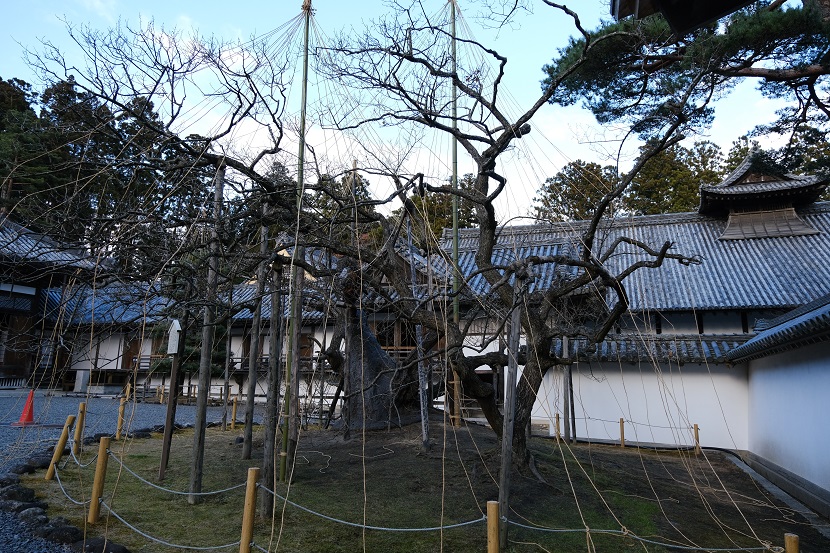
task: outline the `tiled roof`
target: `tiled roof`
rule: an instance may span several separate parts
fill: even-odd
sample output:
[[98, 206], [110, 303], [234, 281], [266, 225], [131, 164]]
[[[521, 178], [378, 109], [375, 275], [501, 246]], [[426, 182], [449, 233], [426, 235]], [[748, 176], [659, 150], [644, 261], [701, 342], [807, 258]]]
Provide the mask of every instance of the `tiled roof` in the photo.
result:
[[[655, 335], [619, 334], [609, 336], [599, 344], [591, 344], [585, 339], [569, 341], [570, 356], [576, 360], [591, 362], [620, 362], [635, 363], [641, 361], [655, 363], [724, 363], [729, 353], [737, 348], [747, 340], [747, 335]], [[557, 353], [561, 353], [561, 340], [555, 346]]]
[[828, 183], [828, 179], [817, 176], [801, 176], [788, 173], [767, 154], [755, 149], [719, 184], [701, 186], [699, 213], [709, 215], [724, 214], [734, 210], [738, 210], [807, 205], [817, 200]]
[[106, 286], [98, 287], [83, 286], [59, 288], [51, 288], [46, 291], [45, 317], [54, 321], [59, 318], [73, 324], [122, 324], [151, 323], [165, 318], [171, 300], [164, 297], [155, 288], [123, 284], [111, 284]]
[[756, 327], [761, 332], [742, 346], [730, 352], [726, 359], [732, 362], [739, 362], [751, 360], [801, 347], [811, 343], [830, 340], [830, 294], [821, 297], [801, 307]]
[[93, 259], [77, 251], [50, 238], [32, 231], [4, 217], [0, 219], [0, 256], [17, 263], [28, 263], [48, 266], [54, 268], [69, 267], [75, 269], [94, 269], [96, 264]]
[[[233, 292], [229, 302], [232, 309], [239, 308], [234, 314], [232, 318], [236, 321], [252, 320], [256, 296], [256, 284], [241, 284], [234, 287]], [[324, 313], [316, 305], [321, 303], [323, 297], [307, 282], [303, 290], [303, 319], [305, 323], [317, 323], [323, 321]], [[262, 308], [261, 316], [264, 322], [270, 319], [272, 306], [270, 290], [266, 288], [262, 300]], [[287, 319], [290, 315], [290, 306], [289, 302], [283, 302], [282, 311], [282, 317]], [[225, 301], [229, 301], [226, 296]]]
[[[821, 202], [797, 211], [803, 220], [820, 232], [816, 235], [761, 238], [746, 240], [717, 240], [723, 233], [727, 221], [692, 213], [632, 217], [605, 221], [600, 227], [595, 244], [598, 256], [619, 236], [628, 236], [658, 249], [666, 241], [673, 243], [671, 252], [700, 257], [701, 264], [686, 266], [667, 259], [660, 268], [637, 270], [624, 281], [632, 311], [651, 310], [678, 311], [692, 309], [711, 310], [734, 309], [790, 309], [830, 291], [830, 202]], [[567, 244], [577, 239], [587, 226], [586, 222], [503, 227], [498, 238], [497, 250], [519, 251], [522, 256], [538, 247]], [[617, 274], [634, 262], [649, 258], [631, 245], [623, 245], [605, 264], [612, 274]], [[478, 229], [461, 229], [460, 234], [460, 256], [466, 260], [477, 245]], [[449, 251], [450, 231], [445, 230], [444, 239], [445, 249]], [[471, 274], [469, 263], [462, 266], [465, 275]], [[548, 275], [556, 270], [546, 269]]]

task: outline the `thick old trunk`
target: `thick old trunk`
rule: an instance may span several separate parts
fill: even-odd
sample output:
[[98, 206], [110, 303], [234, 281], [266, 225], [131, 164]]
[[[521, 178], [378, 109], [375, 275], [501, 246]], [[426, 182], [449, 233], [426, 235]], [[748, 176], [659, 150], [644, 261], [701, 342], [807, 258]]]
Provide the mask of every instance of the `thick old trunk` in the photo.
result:
[[358, 309], [350, 308], [347, 314], [345, 380], [345, 394], [343, 408], [343, 420], [346, 432], [367, 429], [381, 429], [399, 425], [403, 422], [399, 416], [393, 384], [397, 366], [395, 361], [382, 349], [363, 315]]

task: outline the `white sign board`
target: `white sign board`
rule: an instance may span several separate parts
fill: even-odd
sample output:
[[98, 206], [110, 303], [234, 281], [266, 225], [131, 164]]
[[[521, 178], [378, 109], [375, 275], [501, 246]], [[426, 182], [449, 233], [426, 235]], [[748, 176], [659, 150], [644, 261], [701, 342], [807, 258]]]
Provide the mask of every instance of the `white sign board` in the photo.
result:
[[179, 337], [181, 332], [181, 328], [180, 324], [178, 320], [173, 320], [170, 327], [169, 332], [167, 355], [173, 355], [178, 354], [179, 341]]

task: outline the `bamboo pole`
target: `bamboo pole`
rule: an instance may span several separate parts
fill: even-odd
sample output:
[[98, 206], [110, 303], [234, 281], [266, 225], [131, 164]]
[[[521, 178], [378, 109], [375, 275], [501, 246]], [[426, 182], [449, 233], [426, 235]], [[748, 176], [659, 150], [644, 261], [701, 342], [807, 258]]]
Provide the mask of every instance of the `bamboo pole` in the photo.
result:
[[123, 427], [125, 411], [126, 403], [126, 398], [121, 398], [118, 411], [117, 425], [116, 427], [115, 440], [118, 441], [121, 439], [121, 435]]
[[252, 539], [256, 505], [257, 487], [260, 471], [259, 467], [252, 467], [248, 469], [243, 515], [240, 545], [239, 553], [250, 553], [250, 547]]
[[74, 423], [76, 417], [73, 415], [68, 415], [58, 442], [54, 450], [52, 459], [45, 476], [45, 480], [52, 480], [54, 477], [57, 465], [61, 459], [68, 440], [70, 429]]
[[78, 408], [78, 414], [76, 420], [77, 423], [75, 429], [72, 447], [72, 452], [76, 455], [80, 454], [81, 445], [83, 438], [83, 432], [86, 409], [86, 402], [80, 402]]
[[491, 500], [487, 502], [487, 553], [498, 553], [500, 545], [499, 538], [499, 526], [500, 522], [499, 517], [499, 502]]
[[102, 496], [106, 475], [108, 456], [107, 452], [110, 444], [110, 437], [102, 437], [99, 443], [99, 449], [89, 508], [87, 522], [90, 524], [94, 524], [98, 521], [100, 512], [100, 500]]
[[800, 550], [799, 545], [799, 537], [797, 534], [789, 533], [785, 533], [784, 539], [785, 549], [785, 553], [799, 553]]
[[624, 418], [620, 418], [619, 420], [620, 430], [620, 444], [622, 448], [625, 448], [625, 435]]
[[233, 429], [234, 431], [236, 424], [237, 413], [238, 407], [238, 396], [234, 396], [232, 404], [232, 416], [230, 426], [232, 431]]

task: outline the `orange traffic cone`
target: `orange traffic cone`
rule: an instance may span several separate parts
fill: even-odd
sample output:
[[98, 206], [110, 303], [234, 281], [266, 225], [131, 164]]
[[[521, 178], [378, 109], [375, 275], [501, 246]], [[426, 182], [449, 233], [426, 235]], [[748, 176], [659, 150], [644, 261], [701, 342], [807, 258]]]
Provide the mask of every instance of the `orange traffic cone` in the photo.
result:
[[33, 408], [34, 390], [30, 390], [23, 410], [19, 420], [17, 423], [13, 423], [12, 426], [24, 426], [34, 424], [33, 413]]

